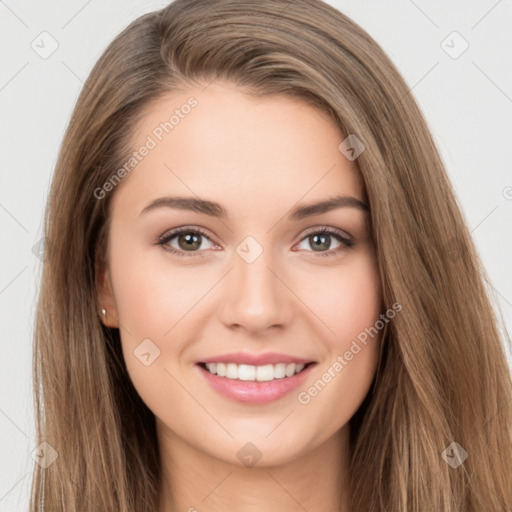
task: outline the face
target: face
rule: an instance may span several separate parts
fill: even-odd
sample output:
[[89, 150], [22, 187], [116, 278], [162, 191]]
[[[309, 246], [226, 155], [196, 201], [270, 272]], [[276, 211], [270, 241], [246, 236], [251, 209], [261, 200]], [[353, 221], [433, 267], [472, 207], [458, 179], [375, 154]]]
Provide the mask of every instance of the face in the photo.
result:
[[[345, 427], [365, 397], [376, 370], [379, 336], [362, 341], [362, 333], [377, 322], [382, 309], [379, 279], [364, 203], [364, 192], [355, 164], [337, 149], [343, 138], [334, 123], [323, 113], [301, 101], [281, 96], [254, 99], [230, 84], [216, 82], [205, 88], [171, 93], [148, 108], [133, 135], [133, 146], [141, 157], [113, 192], [106, 269], [102, 274], [100, 304], [107, 309], [105, 324], [120, 329], [124, 358], [135, 388], [155, 416], [160, 434], [186, 442], [201, 453], [241, 466], [245, 442], [251, 442], [269, 465], [289, 461], [319, 446]], [[338, 197], [344, 198], [331, 208], [304, 208]], [[217, 358], [218, 364], [209, 366], [215, 376], [201, 363]], [[164, 124], [176, 110], [172, 128]]]

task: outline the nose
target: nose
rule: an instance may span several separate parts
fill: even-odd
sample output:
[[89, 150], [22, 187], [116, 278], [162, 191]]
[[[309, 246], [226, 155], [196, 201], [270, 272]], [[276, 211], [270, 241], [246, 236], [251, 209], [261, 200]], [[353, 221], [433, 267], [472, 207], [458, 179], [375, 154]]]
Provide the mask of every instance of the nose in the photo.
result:
[[294, 295], [286, 285], [286, 278], [278, 265], [272, 259], [270, 250], [264, 250], [260, 256], [253, 261], [247, 260], [235, 253], [233, 257], [233, 269], [228, 273], [225, 298], [221, 311], [221, 318], [224, 324], [230, 328], [243, 329], [253, 334], [262, 333], [271, 328], [283, 327], [290, 323], [293, 315], [293, 299]]

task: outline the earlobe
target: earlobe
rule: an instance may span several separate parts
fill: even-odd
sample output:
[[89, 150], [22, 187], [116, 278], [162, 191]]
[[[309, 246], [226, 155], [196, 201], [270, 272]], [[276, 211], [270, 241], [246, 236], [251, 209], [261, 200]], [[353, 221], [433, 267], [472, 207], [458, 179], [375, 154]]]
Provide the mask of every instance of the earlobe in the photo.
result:
[[118, 327], [117, 316], [117, 314], [114, 319], [110, 318], [106, 309], [102, 307], [101, 312], [101, 319], [103, 324], [107, 327], [113, 328], [117, 328]]
[[111, 282], [110, 273], [108, 269], [97, 263], [96, 264], [96, 283], [99, 315], [102, 322], [106, 327], [115, 328], [119, 328], [116, 303]]

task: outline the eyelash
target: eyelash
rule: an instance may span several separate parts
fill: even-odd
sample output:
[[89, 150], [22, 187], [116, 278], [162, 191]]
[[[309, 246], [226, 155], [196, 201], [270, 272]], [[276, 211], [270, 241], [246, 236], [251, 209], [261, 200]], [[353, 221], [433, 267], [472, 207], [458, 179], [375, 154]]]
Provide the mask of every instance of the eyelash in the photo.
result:
[[[155, 245], [159, 245], [165, 250], [178, 256], [195, 257], [197, 256], [202, 257], [201, 251], [192, 251], [188, 252], [184, 251], [180, 251], [165, 245], [171, 240], [181, 233], [189, 233], [201, 235], [211, 241], [210, 238], [206, 232], [200, 228], [196, 227], [192, 228], [186, 226], [179, 228], [160, 236], [154, 241]], [[316, 234], [334, 236], [342, 245], [336, 249], [316, 253], [319, 256], [328, 257], [337, 255], [340, 252], [348, 250], [354, 246], [354, 242], [348, 238], [342, 235], [340, 231], [326, 226], [320, 226], [307, 231], [299, 243], [309, 236]]]

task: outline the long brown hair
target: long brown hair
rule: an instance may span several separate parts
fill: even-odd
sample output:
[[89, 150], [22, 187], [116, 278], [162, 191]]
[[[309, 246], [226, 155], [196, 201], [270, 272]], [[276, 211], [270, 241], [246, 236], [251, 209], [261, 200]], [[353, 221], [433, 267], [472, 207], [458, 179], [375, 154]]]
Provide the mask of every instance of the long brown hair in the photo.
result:
[[[94, 192], [116, 174], [133, 150], [129, 143], [134, 127], [152, 101], [179, 88], [224, 78], [256, 96], [283, 94], [305, 101], [327, 112], [340, 128], [340, 141], [354, 133], [366, 147], [356, 162], [365, 186], [386, 308], [398, 301], [403, 306], [384, 336], [377, 372], [370, 391], [351, 422], [351, 512], [482, 512], [501, 512], [512, 505], [512, 382], [502, 342], [496, 317], [488, 293], [487, 280], [431, 134], [407, 84], [382, 49], [363, 29], [337, 10], [318, 0], [176, 0], [165, 8], [139, 17], [115, 38], [97, 62], [80, 93], [60, 150], [45, 215], [45, 235], [50, 245], [44, 263], [36, 321], [34, 351], [34, 382], [38, 444], [46, 440], [53, 464], [34, 466], [31, 511], [91, 511], [155, 512], [159, 500], [160, 464], [154, 417], [132, 386], [123, 360], [118, 330], [104, 327], [98, 315], [96, 272], [104, 259], [110, 199], [115, 190], [99, 200]], [[454, 468], [446, 461], [457, 453], [462, 463]]]

